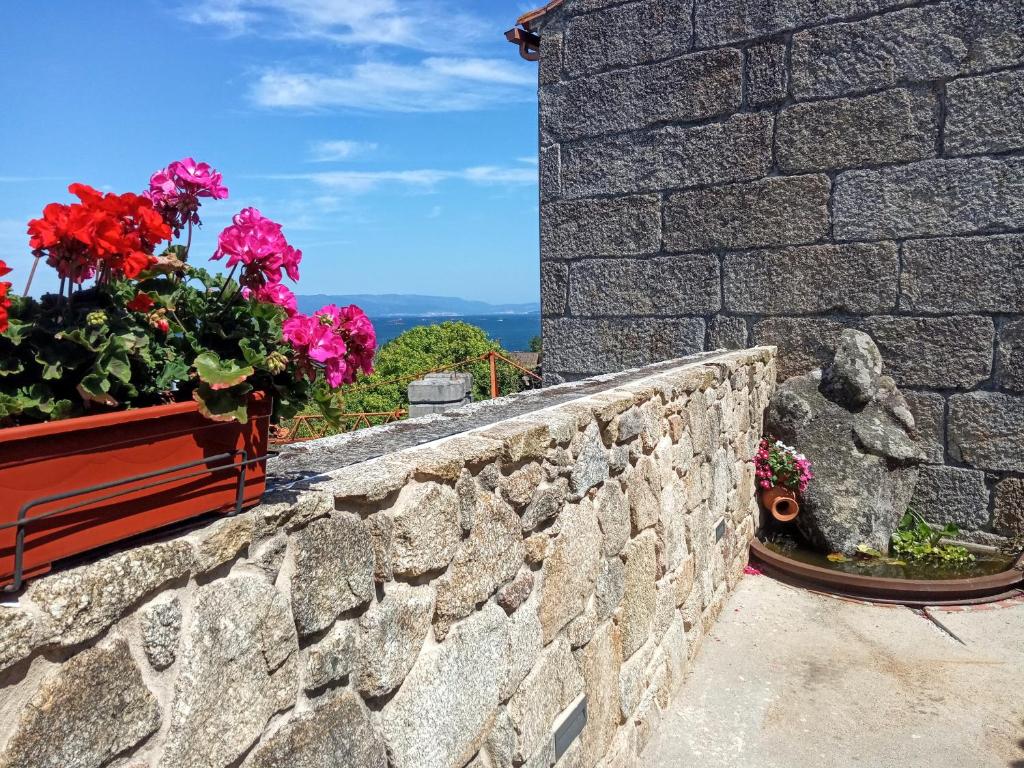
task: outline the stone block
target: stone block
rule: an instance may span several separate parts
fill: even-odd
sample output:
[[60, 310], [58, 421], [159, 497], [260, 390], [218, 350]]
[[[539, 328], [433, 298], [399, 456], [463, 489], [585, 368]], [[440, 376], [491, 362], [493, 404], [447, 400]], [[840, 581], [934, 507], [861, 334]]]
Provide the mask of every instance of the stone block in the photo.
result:
[[819, 101], [794, 105], [781, 111], [777, 119], [775, 146], [780, 171], [792, 173], [899, 163], [926, 159], [934, 156], [938, 131], [938, 108], [936, 98], [929, 92], [899, 88], [863, 97]]
[[36, 617], [22, 606], [10, 605], [0, 605], [0, 671], [26, 659], [42, 643], [47, 632], [41, 627]]
[[370, 518], [371, 530], [378, 559], [387, 564], [387, 570], [395, 575], [413, 577], [446, 568], [454, 555], [462, 536], [459, 514], [459, 504], [456, 492], [450, 487], [436, 483], [411, 484], [402, 489], [394, 507]]
[[688, 52], [692, 33], [691, 0], [641, 0], [597, 12], [571, 17], [565, 25], [565, 66], [570, 75], [577, 76], [615, 67], [631, 66], [668, 58], [673, 55]]
[[1024, 227], [1024, 158], [980, 158], [926, 161], [892, 168], [844, 172], [837, 177], [833, 197], [834, 236], [841, 239], [879, 239], [970, 234], [993, 230]]
[[541, 286], [541, 312], [544, 317], [562, 316], [566, 314], [568, 295], [568, 277], [569, 269], [567, 264], [549, 261], [543, 261], [540, 266]]
[[580, 743], [583, 755], [583, 766], [594, 766], [608, 750], [619, 726], [620, 715], [619, 678], [621, 666], [621, 639], [618, 627], [612, 622], [606, 622], [599, 627], [590, 643], [575, 654], [582, 672], [587, 700], [587, 722], [580, 736]]
[[830, 363], [834, 355], [836, 345], [846, 324], [842, 322], [825, 318], [804, 318], [777, 317], [760, 320], [753, 325], [753, 343], [760, 345], [772, 345], [778, 347], [777, 368], [780, 382], [797, 375], [801, 375]]
[[451, 621], [471, 614], [477, 605], [485, 601], [501, 586], [515, 577], [524, 560], [524, 551], [520, 518], [510, 506], [492, 493], [480, 491], [473, 525], [468, 537], [460, 543], [446, 573], [437, 580], [437, 618]]
[[147, 595], [168, 583], [189, 573], [194, 561], [194, 551], [188, 542], [179, 540], [134, 548], [36, 581], [29, 587], [28, 596], [50, 620], [61, 645], [72, 646], [93, 638], [111, 626]]
[[308, 691], [315, 691], [349, 676], [356, 662], [357, 623], [353, 620], [336, 622], [327, 634], [317, 643], [303, 650], [304, 671], [304, 688]]
[[995, 328], [990, 317], [958, 316], [943, 318], [902, 317], [870, 317], [858, 325], [871, 336], [881, 351], [887, 373], [893, 377], [900, 386], [971, 389], [992, 375]]
[[705, 333], [704, 320], [697, 318], [679, 318], [657, 319], [643, 318], [601, 319], [560, 318], [542, 320], [546, 348], [545, 357], [545, 370], [565, 374], [589, 374], [613, 372], [680, 357], [702, 351]]
[[625, 590], [622, 602], [622, 617], [620, 623], [622, 634], [622, 653], [624, 659], [629, 658], [646, 643], [650, 635], [656, 604], [656, 588], [657, 572], [656, 535], [654, 530], [648, 528], [630, 541], [625, 550]]
[[1024, 307], [1024, 235], [999, 235], [990, 237], [948, 238], [913, 240], [903, 243], [903, 268], [901, 274], [900, 308], [905, 311], [940, 314], [983, 312], [1002, 313], [1022, 313]]
[[1001, 389], [1017, 393], [1024, 393], [1024, 320], [1006, 321], [999, 330], [997, 381]]
[[747, 347], [748, 331], [746, 319], [739, 317], [733, 317], [719, 314], [712, 319], [708, 331], [709, 338], [708, 349], [742, 349]]
[[540, 196], [542, 202], [557, 199], [561, 194], [561, 186], [560, 177], [561, 173], [560, 146], [556, 144], [541, 147], [539, 151], [539, 174]]
[[946, 88], [947, 111], [945, 133], [945, 147], [948, 154], [958, 155], [1003, 152], [1024, 149], [1024, 70], [951, 81]]
[[948, 446], [952, 458], [979, 469], [997, 471], [1024, 472], [1024, 398], [993, 392], [973, 392], [951, 396], [949, 403]]
[[1008, 477], [1001, 480], [996, 484], [994, 494], [995, 498], [993, 520], [993, 526], [999, 534], [1010, 537], [1017, 537], [1024, 536], [1024, 478]]
[[600, 526], [603, 536], [603, 548], [606, 556], [611, 557], [619, 554], [629, 540], [631, 530], [629, 509], [625, 495], [617, 481], [605, 482], [598, 492], [594, 502], [596, 506]]
[[780, 43], [765, 43], [747, 48], [745, 63], [746, 93], [747, 106], [758, 108], [778, 104], [785, 100], [788, 94], [789, 77], [787, 63], [787, 46]]
[[[523, 531], [529, 531], [541, 524], [557, 516], [563, 508], [568, 498], [569, 492], [569, 484], [567, 478], [559, 477], [551, 484], [537, 490], [529, 504], [522, 513], [521, 522]], [[595, 460], [599, 462], [601, 460], [595, 456]]]
[[586, 603], [592, 593], [602, 562], [602, 537], [595, 510], [590, 503], [567, 506], [560, 519], [560, 530], [542, 567], [542, 587], [539, 611], [545, 644], [549, 643], [568, 622], [583, 612]]
[[950, 2], [901, 10], [857, 21], [818, 27], [795, 33], [792, 46], [791, 92], [798, 99], [833, 96], [888, 88], [904, 82], [918, 82], [949, 78], [957, 75], [1019, 64], [1024, 58], [1024, 18], [1018, 0], [988, 0], [984, 2]]
[[207, 768], [234, 764], [259, 738], [272, 716], [294, 704], [298, 688], [297, 662], [298, 648], [296, 629], [285, 597], [260, 577], [243, 577], [217, 580], [197, 589], [183, 637], [170, 712], [171, 719], [159, 767], [164, 768]]
[[941, 526], [951, 523], [959, 527], [961, 531], [973, 531], [986, 527], [989, 521], [989, 492], [985, 484], [984, 472], [953, 467], [925, 465], [920, 468], [910, 507], [930, 522]]
[[789, 315], [826, 313], [865, 314], [894, 311], [896, 307], [899, 262], [897, 246], [893, 243], [863, 244], [849, 244], [794, 247], [725, 255], [723, 280], [726, 309], [731, 312], [767, 315]]
[[368, 711], [357, 695], [350, 691], [342, 691], [311, 711], [295, 715], [270, 737], [260, 744], [246, 764], [251, 768], [336, 768], [340, 766], [358, 766], [362, 768], [388, 768], [383, 741], [374, 728]]
[[569, 304], [572, 315], [576, 317], [599, 316], [676, 316], [684, 314], [706, 315], [720, 310], [719, 261], [714, 254], [703, 255], [673, 256], [644, 259], [605, 259], [576, 262], [570, 267], [572, 287]]
[[926, 461], [936, 464], [944, 463], [945, 423], [945, 399], [941, 394], [935, 393], [903, 390], [902, 394], [906, 400], [914, 419], [919, 445], [926, 452]]
[[[541, 134], [545, 141], [564, 141], [640, 129], [664, 122], [693, 122], [736, 111], [741, 104], [741, 54], [735, 49], [722, 49], [684, 56], [663, 62], [577, 78], [540, 88], [540, 112]], [[592, 39], [588, 51], [597, 51], [601, 48]], [[608, 34], [613, 35], [619, 30], [609, 28]]]
[[543, 631], [538, 612], [539, 600], [538, 593], [535, 589], [524, 603], [509, 616], [508, 624], [507, 643], [504, 653], [505, 671], [499, 689], [499, 699], [506, 702], [518, 689], [520, 684], [536, 665], [544, 644]]
[[337, 517], [317, 520], [293, 536], [294, 567], [291, 579], [292, 608], [300, 635], [310, 635], [324, 630], [343, 612], [367, 604], [373, 596], [374, 557], [367, 525], [353, 516], [344, 515]]
[[701, 0], [696, 7], [696, 41], [699, 48], [769, 36], [784, 31], [883, 10], [903, 4], [904, 0], [784, 0], [744, 2], [733, 0]]
[[652, 456], [641, 456], [627, 481], [626, 492], [630, 508], [630, 517], [633, 531], [637, 532], [655, 525], [658, 521], [661, 509], [662, 483], [661, 471]]
[[758, 114], [737, 114], [722, 122], [689, 127], [671, 126], [625, 135], [591, 140], [564, 147], [562, 151], [561, 176], [563, 195], [573, 197], [653, 191], [751, 180], [765, 176], [772, 165], [772, 115]]
[[508, 627], [508, 619], [497, 605], [489, 603], [481, 610], [454, 625], [444, 642], [424, 650], [394, 697], [383, 706], [379, 721], [392, 767], [397, 768], [449, 768], [463, 765], [471, 759], [485, 738], [498, 711], [500, 686], [505, 674]]
[[556, 29], [549, 29], [541, 36], [539, 65], [538, 66], [538, 81], [540, 85], [545, 85], [557, 83], [564, 77], [564, 55], [565, 45], [564, 34]]
[[524, 761], [540, 749], [544, 742], [551, 738], [551, 727], [559, 713], [564, 709], [584, 690], [584, 679], [570, 649], [569, 643], [563, 638], [558, 638], [545, 648], [533, 669], [526, 677], [508, 703], [507, 710], [518, 737], [515, 755], [516, 762]]
[[675, 193], [668, 198], [665, 209], [665, 247], [670, 250], [685, 251], [750, 248], [777, 245], [792, 245], [815, 242], [827, 236], [829, 223], [828, 205], [831, 183], [826, 175], [810, 175], [794, 177], [775, 177], [749, 183], [720, 186]]
[[430, 585], [415, 586], [399, 583], [388, 583], [383, 600], [373, 605], [360, 619], [354, 679], [356, 689], [368, 697], [384, 696], [399, 686], [414, 663], [418, 655], [429, 630], [434, 610], [435, 591]]
[[649, 195], [581, 200], [566, 200], [544, 204], [541, 209], [542, 260], [641, 255], [654, 253], [660, 248], [661, 230], [660, 202], [658, 196]]
[[408, 396], [410, 403], [426, 403], [441, 404], [458, 403], [464, 401], [471, 392], [472, 388], [472, 374], [459, 372], [453, 373], [429, 374], [423, 378], [408, 383]]

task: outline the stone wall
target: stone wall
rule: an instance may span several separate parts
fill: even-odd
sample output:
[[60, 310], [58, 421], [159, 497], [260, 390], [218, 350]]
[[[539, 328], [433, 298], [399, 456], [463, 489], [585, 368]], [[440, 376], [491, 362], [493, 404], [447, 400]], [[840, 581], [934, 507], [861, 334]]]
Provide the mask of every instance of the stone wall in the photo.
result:
[[[553, 729], [585, 696], [588, 724], [558, 762], [558, 766], [631, 766], [746, 564], [757, 513], [751, 463], [775, 379], [773, 351], [762, 348], [636, 371], [583, 385], [564, 385], [424, 419], [296, 446], [274, 461], [278, 487], [254, 510], [40, 577], [0, 611], [0, 767], [11, 768], [487, 768], [553, 765]], [[407, 444], [511, 409], [525, 414], [326, 472], [384, 444]]]
[[1024, 534], [1024, 4], [1019, 0], [912, 2], [905, 0], [567, 0], [542, 21], [540, 66], [542, 290], [545, 372], [551, 382], [610, 371], [701, 349], [777, 344], [781, 377], [802, 373], [828, 360], [842, 327], [857, 327], [872, 334], [898, 384], [906, 390], [933, 463], [923, 471], [914, 505], [933, 519], [984, 533]]

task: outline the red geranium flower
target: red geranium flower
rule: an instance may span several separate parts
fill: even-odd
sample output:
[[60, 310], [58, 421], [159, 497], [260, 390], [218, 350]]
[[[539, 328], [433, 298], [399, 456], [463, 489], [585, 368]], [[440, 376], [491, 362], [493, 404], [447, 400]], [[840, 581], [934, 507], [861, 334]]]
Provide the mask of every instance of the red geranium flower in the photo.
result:
[[[9, 322], [8, 309], [11, 303], [7, 296], [12, 283], [0, 281], [0, 333], [5, 332], [9, 326]], [[0, 278], [12, 271], [2, 259], [0, 262]]]
[[136, 312], [148, 312], [155, 304], [153, 299], [145, 293], [139, 291], [134, 298], [126, 304], [127, 309]]

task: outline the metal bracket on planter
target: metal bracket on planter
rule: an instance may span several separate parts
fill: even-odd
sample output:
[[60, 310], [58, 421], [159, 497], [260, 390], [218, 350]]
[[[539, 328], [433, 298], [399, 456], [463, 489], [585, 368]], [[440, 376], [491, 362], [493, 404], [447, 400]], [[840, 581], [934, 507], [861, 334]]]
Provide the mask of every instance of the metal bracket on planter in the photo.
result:
[[[0, 530], [16, 527], [15, 564], [12, 583], [2, 588], [7, 593], [18, 591], [23, 584], [25, 534], [27, 527], [37, 522], [101, 502], [113, 500], [126, 494], [152, 489], [170, 483], [227, 470], [237, 470], [239, 474], [234, 508], [231, 514], [238, 514], [243, 508], [247, 466], [267, 460], [268, 454], [250, 459], [245, 450], [237, 450], [206, 457], [199, 460], [80, 489], [32, 500], [22, 505], [16, 521], [0, 524]], [[84, 495], [112, 489], [147, 480], [154, 481], [121, 489], [111, 493], [66, 505], [34, 517], [28, 517], [29, 511], [35, 507]], [[223, 460], [232, 460], [228, 463], [183, 474], [166, 475]]]

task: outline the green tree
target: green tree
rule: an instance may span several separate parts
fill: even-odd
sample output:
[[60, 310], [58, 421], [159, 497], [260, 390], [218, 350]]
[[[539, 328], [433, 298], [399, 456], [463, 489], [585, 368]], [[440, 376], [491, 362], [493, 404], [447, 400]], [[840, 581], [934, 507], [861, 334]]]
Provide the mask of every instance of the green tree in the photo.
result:
[[539, 335], [531, 338], [529, 342], [529, 351], [533, 353], [542, 353], [542, 339]]
[[[376, 357], [374, 375], [360, 377], [356, 383], [342, 390], [344, 409], [349, 412], [383, 412], [408, 407], [407, 384], [418, 374], [480, 356], [492, 350], [508, 356], [508, 352], [504, 350], [480, 328], [463, 322], [451, 321], [438, 324], [421, 326], [410, 329], [381, 347]], [[473, 378], [473, 400], [481, 400], [490, 398], [490, 375], [488, 361], [482, 360], [460, 367], [456, 370], [472, 373]], [[499, 392], [503, 395], [514, 393], [523, 387], [518, 371], [498, 360], [497, 366]]]

